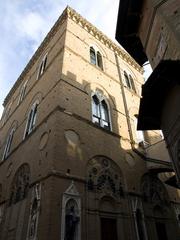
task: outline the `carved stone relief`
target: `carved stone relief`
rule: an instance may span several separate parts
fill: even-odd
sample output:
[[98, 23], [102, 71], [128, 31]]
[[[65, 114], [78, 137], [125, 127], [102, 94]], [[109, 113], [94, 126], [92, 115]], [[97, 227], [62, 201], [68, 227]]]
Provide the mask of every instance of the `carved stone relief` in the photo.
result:
[[111, 195], [115, 197], [118, 197], [123, 196], [123, 186], [121, 173], [119, 167], [111, 160], [105, 157], [101, 156], [94, 157], [96, 158], [91, 159], [88, 165], [87, 176], [87, 187], [88, 191], [93, 191], [99, 193], [103, 193], [106, 195]]

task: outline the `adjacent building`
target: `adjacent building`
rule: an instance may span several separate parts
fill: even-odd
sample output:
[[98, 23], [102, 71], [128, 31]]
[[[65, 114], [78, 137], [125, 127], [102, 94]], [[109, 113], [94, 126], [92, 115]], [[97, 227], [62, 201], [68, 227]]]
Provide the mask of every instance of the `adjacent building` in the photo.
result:
[[121, 0], [120, 3], [117, 27], [116, 36], [117, 39], [124, 47], [136, 60], [140, 65], [144, 64], [148, 59], [154, 71], [147, 82], [143, 85], [142, 92], [142, 98], [140, 107], [138, 128], [142, 130], [158, 129], [162, 129], [165, 139], [173, 164], [176, 175], [176, 180], [174, 176], [169, 182], [171, 184], [175, 186], [180, 186], [179, 141], [180, 136], [179, 113], [179, 100], [180, 96], [179, 85], [180, 49], [180, 2], [176, 0], [169, 1], [155, 0], [147, 0], [129, 1]]
[[[159, 131], [136, 131], [137, 118], [141, 87], [144, 81], [142, 74], [143, 69], [132, 57], [71, 8], [67, 7], [48, 34], [8, 94], [4, 102], [4, 112], [0, 124], [0, 239], [5, 240], [44, 240], [48, 239], [55, 240], [84, 240], [155, 239], [167, 239], [176, 240], [179, 233], [178, 227], [180, 212], [179, 192], [165, 183], [167, 175], [171, 174], [172, 168], [170, 160]], [[167, 172], [159, 178], [156, 172]]]

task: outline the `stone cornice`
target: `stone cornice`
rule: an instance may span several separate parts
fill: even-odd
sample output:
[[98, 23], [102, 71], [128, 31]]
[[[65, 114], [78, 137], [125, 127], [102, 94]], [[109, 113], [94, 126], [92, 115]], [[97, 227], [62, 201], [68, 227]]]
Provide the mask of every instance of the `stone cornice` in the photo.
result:
[[141, 73], [143, 73], [143, 69], [128, 53], [119, 46], [116, 44], [109, 38], [94, 26], [79, 14], [73, 9], [68, 6], [67, 9], [66, 7], [68, 17], [78, 24], [84, 29], [101, 42], [113, 51], [124, 60], [133, 67]]
[[79, 14], [73, 9], [68, 6], [66, 8], [56, 22], [42, 42], [24, 69], [15, 83], [6, 97], [3, 104], [5, 106], [12, 95], [21, 83], [24, 77], [29, 71], [34, 64], [38, 59], [46, 48], [50, 41], [58, 30], [60, 26], [67, 17], [71, 19], [76, 23], [78, 24], [89, 33], [113, 51], [124, 60], [133, 67], [137, 70], [142, 73], [143, 69], [130, 55], [117, 45], [110, 39], [94, 26]]

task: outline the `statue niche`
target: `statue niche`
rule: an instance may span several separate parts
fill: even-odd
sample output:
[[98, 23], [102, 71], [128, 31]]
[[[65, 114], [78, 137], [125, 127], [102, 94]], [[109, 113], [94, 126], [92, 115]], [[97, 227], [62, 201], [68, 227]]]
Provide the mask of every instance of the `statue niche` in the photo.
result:
[[76, 240], [77, 238], [77, 229], [80, 218], [78, 213], [78, 209], [77, 204], [74, 199], [71, 199], [67, 202], [66, 207], [65, 224], [65, 236], [64, 240]]

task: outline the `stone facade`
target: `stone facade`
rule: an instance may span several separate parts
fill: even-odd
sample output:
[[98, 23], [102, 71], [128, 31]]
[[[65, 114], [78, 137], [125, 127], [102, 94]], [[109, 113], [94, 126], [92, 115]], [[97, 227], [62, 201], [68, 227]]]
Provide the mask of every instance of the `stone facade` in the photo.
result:
[[175, 179], [171, 181], [174, 186], [180, 187], [180, 169], [178, 152], [179, 132], [180, 128], [179, 123], [179, 107], [178, 107], [180, 95], [179, 89], [180, 45], [180, 5], [179, 1], [173, 0], [149, 0], [137, 1], [136, 5], [130, 0], [129, 2], [122, 0], [120, 4], [117, 31], [116, 36], [119, 41], [125, 48], [141, 65], [148, 59], [153, 69], [153, 72], [142, 88], [142, 98], [140, 107], [138, 128], [142, 130], [158, 129], [162, 129], [165, 139], [172, 161], [176, 175], [176, 181]]
[[170, 59], [175, 60], [180, 59], [180, 31], [179, 27], [180, 11], [180, 6], [179, 2], [175, 0], [170, 1], [154, 0], [156, 1], [149, 0], [145, 0], [147, 1], [143, 1], [143, 6], [141, 12], [142, 12], [142, 16], [139, 27], [138, 32], [143, 45], [147, 56], [153, 69], [157, 66], [162, 59]]
[[104, 240], [115, 239], [159, 239], [158, 226], [164, 234], [164, 239], [177, 239], [178, 233], [178, 217], [180, 212], [179, 197], [179, 192], [166, 184], [157, 177], [156, 170], [165, 168], [171, 170], [171, 165], [168, 159], [151, 157], [154, 145], [163, 142], [158, 131], [146, 131], [140, 145], [135, 126], [140, 98], [140, 90], [143, 83], [142, 69], [133, 58], [115, 44], [102, 33], [72, 9], [67, 7], [38, 49], [22, 73], [4, 101], [5, 110], [1, 120], [0, 165], [0, 240], [23, 239], [30, 240], [63, 239], [81, 240], [90, 239]]
[[153, 69], [159, 64], [161, 60], [171, 59], [172, 60], [176, 60], [180, 59], [180, 29], [179, 25], [180, 13], [180, 6], [179, 1], [173, 0], [137, 0], [136, 3], [131, 0], [129, 1], [121, 0], [118, 17], [116, 36], [116, 38], [123, 46], [136, 60], [140, 65], [144, 64], [148, 59]]

